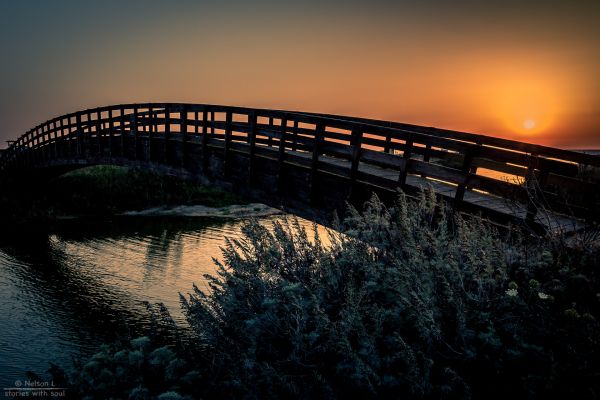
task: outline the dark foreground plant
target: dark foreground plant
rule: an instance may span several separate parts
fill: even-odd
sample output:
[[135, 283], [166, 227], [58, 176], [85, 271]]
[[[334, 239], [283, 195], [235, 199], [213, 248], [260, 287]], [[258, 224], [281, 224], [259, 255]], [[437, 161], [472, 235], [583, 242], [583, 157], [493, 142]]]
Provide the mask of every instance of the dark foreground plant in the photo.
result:
[[[501, 235], [480, 219], [449, 215], [430, 192], [414, 203], [401, 194], [394, 206], [387, 208], [374, 196], [361, 214], [352, 208], [338, 230], [321, 239], [316, 230], [311, 235], [295, 220], [274, 222], [271, 230], [253, 221], [245, 225], [241, 239], [227, 239], [217, 276], [208, 276], [211, 291], [205, 292], [194, 286], [194, 293], [181, 299], [193, 336], [180, 350], [150, 349], [137, 354], [135, 348], [107, 351], [108, 361], [74, 374], [70, 384], [94, 397], [94, 388], [102, 387], [102, 396], [114, 389], [114, 395], [132, 398], [154, 398], [164, 396], [265, 398], [280, 397], [313, 398], [475, 398], [564, 396], [572, 399], [598, 396], [599, 304], [597, 269], [598, 246], [564, 248], [547, 241], [524, 240], [513, 233]], [[133, 385], [115, 379], [134, 354], [139, 365], [147, 367]], [[157, 351], [166, 359], [157, 363]]]

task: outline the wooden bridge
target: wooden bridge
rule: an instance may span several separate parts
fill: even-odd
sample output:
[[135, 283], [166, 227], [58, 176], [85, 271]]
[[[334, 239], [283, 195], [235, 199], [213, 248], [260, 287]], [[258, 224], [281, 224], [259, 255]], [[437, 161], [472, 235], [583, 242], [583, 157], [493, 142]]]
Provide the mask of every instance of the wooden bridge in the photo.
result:
[[600, 211], [600, 157], [543, 146], [455, 131], [385, 121], [334, 115], [201, 104], [176, 104], [153, 103], [117, 105], [90, 109], [54, 118], [33, 128], [17, 139], [0, 154], [0, 173], [9, 174], [55, 168], [72, 168], [100, 164], [124, 165], [158, 169], [185, 177], [225, 185], [275, 206], [286, 205], [324, 210], [344, 210], [346, 200], [359, 205], [374, 191], [385, 200], [394, 198], [399, 187], [411, 194], [428, 186], [458, 209], [472, 213], [481, 213], [500, 223], [519, 222], [541, 230], [578, 230], [586, 223], [598, 223]]

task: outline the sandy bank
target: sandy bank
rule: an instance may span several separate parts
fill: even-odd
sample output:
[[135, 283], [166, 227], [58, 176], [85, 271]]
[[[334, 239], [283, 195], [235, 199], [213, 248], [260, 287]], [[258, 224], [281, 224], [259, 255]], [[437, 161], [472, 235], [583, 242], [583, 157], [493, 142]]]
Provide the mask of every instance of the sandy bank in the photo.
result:
[[208, 217], [231, 218], [263, 217], [281, 214], [281, 210], [276, 209], [260, 203], [252, 203], [244, 205], [235, 205], [220, 207], [209, 207], [201, 205], [191, 205], [163, 206], [146, 209], [138, 211], [127, 211], [116, 215], [122, 216], [170, 216], [193, 217]]

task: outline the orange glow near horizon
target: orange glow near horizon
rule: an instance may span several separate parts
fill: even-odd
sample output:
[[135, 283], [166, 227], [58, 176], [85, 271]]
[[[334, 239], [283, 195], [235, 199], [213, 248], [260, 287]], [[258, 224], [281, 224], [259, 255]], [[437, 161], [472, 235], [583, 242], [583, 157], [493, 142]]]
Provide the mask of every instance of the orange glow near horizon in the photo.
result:
[[[170, 15], [154, 14], [133, 24], [112, 24], [116, 28], [108, 33], [103, 25], [97, 27], [99, 33], [80, 39], [76, 29], [47, 33], [58, 37], [47, 42], [74, 41], [56, 54], [36, 39], [15, 48], [14, 72], [4, 74], [9, 94], [15, 92], [20, 103], [7, 94], [5, 107], [0, 107], [0, 133], [5, 141], [50, 118], [89, 107], [132, 102], [190, 102], [307, 111], [366, 117], [444, 128], [566, 148], [600, 148], [600, 49], [593, 9], [570, 7], [534, 9], [545, 16], [532, 21], [514, 8], [495, 5], [460, 7], [422, 2], [415, 4], [382, 5], [378, 8], [359, 5], [318, 9], [296, 5], [262, 9], [253, 5], [208, 9], [201, 4], [184, 7]], [[29, 38], [19, 34], [20, 25], [5, 36]], [[92, 49], [82, 57], [73, 57], [81, 48]], [[25, 77], [22, 65], [41, 66], [28, 72]], [[21, 54], [22, 47], [29, 49], [25, 59]], [[578, 19], [566, 17], [576, 10]], [[52, 60], [41, 65], [39, 59]], [[123, 12], [110, 16], [119, 19]]]
[[516, 80], [510, 83], [506, 83], [499, 87], [498, 92], [493, 98], [494, 109], [506, 130], [519, 136], [535, 137], [543, 134], [552, 128], [555, 119], [562, 110], [556, 95], [552, 88], [542, 82]]

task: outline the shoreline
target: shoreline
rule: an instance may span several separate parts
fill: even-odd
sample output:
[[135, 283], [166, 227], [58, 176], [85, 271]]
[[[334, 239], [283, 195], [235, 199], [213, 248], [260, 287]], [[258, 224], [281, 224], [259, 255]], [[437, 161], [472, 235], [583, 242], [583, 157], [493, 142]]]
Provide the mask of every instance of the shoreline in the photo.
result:
[[283, 214], [281, 210], [266, 205], [261, 203], [248, 203], [250, 204], [223, 206], [224, 207], [212, 207], [201, 205], [185, 205], [161, 206], [149, 208], [137, 211], [132, 210], [113, 214], [116, 216], [123, 217], [186, 217], [227, 218], [231, 219], [242, 218], [257, 218]]

